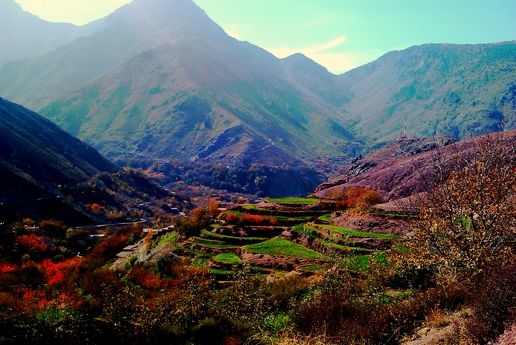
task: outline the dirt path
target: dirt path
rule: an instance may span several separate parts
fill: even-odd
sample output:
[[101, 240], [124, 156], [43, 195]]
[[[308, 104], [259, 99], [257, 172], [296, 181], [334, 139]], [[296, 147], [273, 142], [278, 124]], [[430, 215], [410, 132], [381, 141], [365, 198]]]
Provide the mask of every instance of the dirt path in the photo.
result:
[[401, 342], [401, 345], [431, 345], [444, 344], [444, 341], [448, 336], [453, 334], [454, 330], [453, 323], [468, 315], [469, 311], [467, 310], [460, 310], [448, 315], [444, 316], [437, 321], [434, 326], [427, 324], [417, 330], [415, 334], [407, 338]]

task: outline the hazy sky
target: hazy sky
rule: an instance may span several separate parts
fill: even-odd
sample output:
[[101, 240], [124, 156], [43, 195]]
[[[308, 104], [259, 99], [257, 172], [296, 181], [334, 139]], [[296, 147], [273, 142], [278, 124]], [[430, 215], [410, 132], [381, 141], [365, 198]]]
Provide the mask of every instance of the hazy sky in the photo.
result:
[[[239, 39], [249, 41], [270, 51], [281, 58], [296, 52], [302, 52], [326, 67], [334, 73], [340, 73], [373, 60], [388, 51], [425, 43], [475, 43], [504, 41], [516, 39], [516, 0], [193, 0], [231, 35]], [[24, 9], [50, 21], [71, 22], [77, 24], [84, 24], [107, 14], [131, 0], [17, 0]]]

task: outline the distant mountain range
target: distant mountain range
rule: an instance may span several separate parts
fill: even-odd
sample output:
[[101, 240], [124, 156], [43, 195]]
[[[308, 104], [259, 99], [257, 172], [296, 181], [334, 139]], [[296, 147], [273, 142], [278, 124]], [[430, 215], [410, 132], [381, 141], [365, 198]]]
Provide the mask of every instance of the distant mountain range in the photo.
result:
[[76, 39], [82, 35], [88, 34], [89, 29], [86, 27], [79, 27], [69, 24], [51, 23], [40, 19], [22, 10], [20, 6], [13, 0], [0, 0], [0, 40], [1, 44], [0, 55], [0, 67], [4, 64], [15, 60], [40, 56]]
[[489, 132], [516, 128], [516, 41], [502, 43], [470, 45], [432, 44], [413, 47], [402, 51], [390, 52], [374, 62], [346, 73], [340, 77], [351, 94], [351, 101], [345, 105], [347, 115], [357, 121], [356, 131], [377, 143], [390, 141], [400, 133], [406, 120], [409, 134], [423, 136], [448, 135], [458, 139]]
[[[28, 54], [25, 59], [6, 63], [0, 70], [0, 95], [39, 111], [71, 133], [91, 144], [108, 157], [125, 163], [138, 164], [156, 161], [194, 161], [210, 166], [222, 164], [228, 168], [227, 178], [246, 168], [259, 166], [259, 171], [270, 171], [256, 177], [271, 178], [277, 170], [294, 174], [302, 168], [307, 170], [299, 177], [309, 189], [319, 181], [312, 168], [321, 157], [337, 157], [375, 148], [397, 138], [406, 121], [409, 135], [450, 135], [456, 138], [516, 127], [516, 42], [480, 45], [425, 45], [387, 54], [374, 62], [339, 76], [333, 74], [300, 53], [281, 60], [257, 46], [231, 38], [198, 7], [190, 0], [135, 0], [111, 15], [80, 29], [79, 38], [67, 42], [43, 55]], [[0, 27], [17, 27], [18, 23], [0, 23]], [[256, 190], [258, 185], [251, 183], [249, 190]]]
[[126, 212], [131, 206], [145, 199], [144, 192], [153, 197], [162, 197], [168, 193], [130, 171], [120, 171], [93, 148], [70, 135], [48, 120], [25, 108], [0, 98], [0, 221], [20, 220], [24, 217], [47, 218], [57, 218], [75, 224], [83, 222], [100, 221], [107, 220], [102, 215], [93, 213], [88, 207], [93, 202], [100, 204], [105, 208]]

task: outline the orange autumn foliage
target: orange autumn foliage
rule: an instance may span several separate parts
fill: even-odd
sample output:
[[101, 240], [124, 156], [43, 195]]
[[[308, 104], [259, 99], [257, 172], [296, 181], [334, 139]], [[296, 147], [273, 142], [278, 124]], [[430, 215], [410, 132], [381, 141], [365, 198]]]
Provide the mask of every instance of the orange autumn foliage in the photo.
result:
[[97, 203], [91, 203], [89, 206], [90, 210], [95, 213], [99, 213], [103, 211], [104, 207]]
[[344, 190], [339, 193], [337, 204], [337, 209], [343, 209], [359, 207], [365, 207], [373, 205], [381, 202], [381, 198], [378, 193], [378, 192], [371, 188], [352, 187]]

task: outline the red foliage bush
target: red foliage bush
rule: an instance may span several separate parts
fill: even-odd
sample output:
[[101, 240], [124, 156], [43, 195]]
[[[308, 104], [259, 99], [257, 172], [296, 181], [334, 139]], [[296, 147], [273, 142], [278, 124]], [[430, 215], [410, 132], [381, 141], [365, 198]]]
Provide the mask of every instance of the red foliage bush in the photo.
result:
[[34, 308], [34, 307], [40, 310], [45, 308], [49, 303], [48, 299], [46, 299], [43, 292], [41, 291], [31, 290], [27, 290], [23, 293], [22, 298], [22, 300], [26, 307], [30, 307]]
[[165, 287], [166, 282], [161, 280], [155, 273], [151, 272], [140, 266], [137, 266], [129, 273], [128, 278], [135, 283], [147, 289], [154, 290], [160, 289]]
[[32, 235], [22, 235], [17, 237], [17, 243], [28, 250], [36, 252], [45, 252], [48, 250], [48, 246], [45, 240], [45, 238], [34, 235], [30, 234]]
[[115, 235], [108, 238], [96, 245], [92, 251], [88, 255], [88, 260], [104, 259], [108, 259], [114, 256], [122, 249], [126, 246], [128, 241], [129, 237], [128, 235]]
[[12, 272], [18, 269], [18, 266], [14, 264], [7, 262], [2, 262], [4, 263], [0, 263], [0, 274], [4, 274], [7, 273]]
[[242, 223], [252, 225], [273, 225], [277, 223], [277, 218], [268, 216], [252, 214], [245, 213], [241, 215], [233, 213], [225, 213], [225, 219], [227, 223], [232, 224]]
[[225, 216], [225, 221], [230, 224], [234, 224], [240, 221], [240, 217], [236, 214], [232, 213], [226, 213]]
[[42, 266], [47, 282], [50, 286], [54, 286], [62, 283], [65, 279], [70, 273], [81, 265], [81, 259], [75, 257], [61, 262], [55, 263], [47, 259], [43, 261]]
[[260, 225], [265, 223], [264, 222], [266, 221], [266, 217], [261, 215], [243, 214], [242, 218], [245, 223], [252, 224]]

